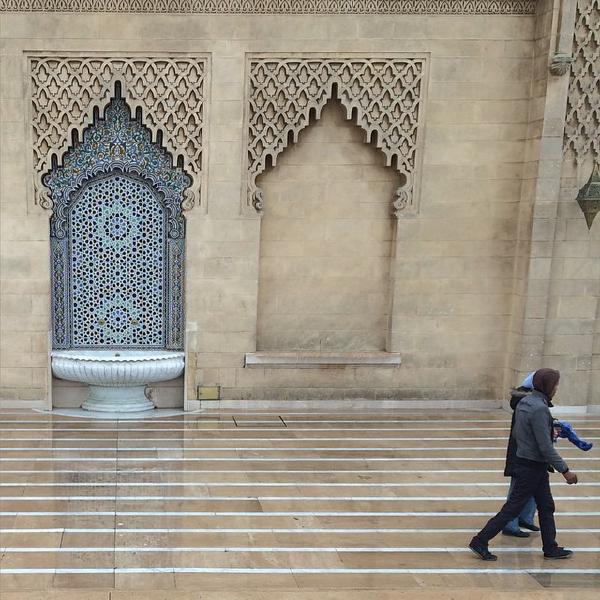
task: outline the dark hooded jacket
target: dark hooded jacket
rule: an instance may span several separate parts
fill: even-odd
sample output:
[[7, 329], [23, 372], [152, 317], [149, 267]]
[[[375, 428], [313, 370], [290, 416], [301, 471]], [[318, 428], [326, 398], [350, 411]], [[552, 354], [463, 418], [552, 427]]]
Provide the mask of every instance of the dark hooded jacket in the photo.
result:
[[517, 447], [516, 440], [513, 434], [515, 422], [515, 411], [518, 404], [523, 398], [532, 392], [531, 388], [522, 387], [511, 389], [510, 407], [513, 411], [508, 445], [504, 472], [504, 476], [512, 476], [515, 460], [517, 456]]
[[516, 441], [518, 459], [544, 464], [551, 470], [554, 469], [562, 474], [568, 471], [568, 465], [558, 453], [554, 447], [552, 431], [553, 427], [553, 419], [549, 410], [550, 398], [537, 388], [520, 401], [515, 412], [515, 423], [512, 435]]
[[[504, 472], [504, 476], [512, 476], [515, 460], [517, 457], [517, 442], [515, 432], [516, 409], [521, 400], [532, 393], [541, 392], [545, 403], [548, 407], [552, 407], [551, 395], [560, 377], [559, 372], [553, 369], [544, 368], [536, 371], [533, 378], [533, 385], [534, 389], [522, 386], [511, 390], [510, 406], [513, 411]], [[552, 442], [552, 422], [551, 422], [549, 434], [550, 439]], [[549, 467], [550, 472], [554, 470], [551, 465]]]

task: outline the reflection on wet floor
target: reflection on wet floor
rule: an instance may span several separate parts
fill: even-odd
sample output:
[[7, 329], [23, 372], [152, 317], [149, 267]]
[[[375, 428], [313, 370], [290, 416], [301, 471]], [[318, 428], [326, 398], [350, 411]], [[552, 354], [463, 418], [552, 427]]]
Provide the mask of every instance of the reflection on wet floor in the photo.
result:
[[[577, 551], [572, 560], [549, 563], [541, 557], [539, 533], [524, 540], [500, 536], [492, 543], [500, 558], [492, 565], [478, 561], [465, 547], [472, 534], [502, 504], [508, 485], [502, 474], [509, 415], [500, 411], [427, 413], [413, 411], [409, 414], [234, 414], [186, 415], [148, 420], [102, 421], [28, 412], [7, 412], [0, 415], [0, 533], [1, 537], [0, 584], [3, 600], [42, 598], [37, 594], [64, 593], [64, 598], [115, 599], [191, 598], [192, 590], [218, 591], [220, 600], [241, 591], [260, 593], [260, 600], [288, 595], [297, 599], [343, 591], [348, 600], [367, 599], [369, 592], [411, 594], [411, 598], [479, 597], [500, 598], [512, 590], [524, 599], [560, 589], [578, 600], [600, 589], [600, 460], [595, 450], [585, 454], [563, 440], [558, 448], [580, 477], [581, 486], [566, 486], [558, 476], [553, 478], [560, 543]], [[592, 441], [600, 440], [600, 418], [578, 416], [569, 420]]]

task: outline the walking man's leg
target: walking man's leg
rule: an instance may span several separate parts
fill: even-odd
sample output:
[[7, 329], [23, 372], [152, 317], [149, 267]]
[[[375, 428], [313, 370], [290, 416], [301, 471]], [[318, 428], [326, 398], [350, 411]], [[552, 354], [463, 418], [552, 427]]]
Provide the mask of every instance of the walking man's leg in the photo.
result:
[[551, 493], [548, 474], [546, 474], [539, 486], [534, 495], [535, 500], [538, 507], [543, 548], [544, 554], [557, 547], [556, 538], [556, 532], [554, 516], [555, 508], [555, 504]]
[[[538, 530], [533, 524], [533, 518], [536, 508], [535, 501], [532, 496], [525, 505], [520, 514], [509, 522], [503, 527], [502, 532], [504, 535], [522, 538], [526, 538], [530, 536], [530, 534], [520, 529], [520, 526], [524, 526], [534, 531]], [[511, 477], [507, 498], [510, 496], [514, 488], [514, 477]]]
[[556, 532], [554, 514], [555, 506], [550, 487], [548, 474], [546, 473], [534, 495], [538, 510], [543, 547], [544, 557], [551, 559], [557, 559], [568, 558], [572, 555], [572, 551], [559, 547], [556, 541]]
[[540, 529], [534, 524], [534, 520], [536, 508], [535, 498], [531, 497], [529, 502], [525, 506], [521, 512], [518, 520], [519, 526], [530, 530], [531, 531], [539, 531]]
[[541, 475], [544, 475], [537, 469], [532, 469], [520, 466], [515, 469], [513, 489], [504, 505], [496, 515], [492, 517], [480, 532], [474, 536], [469, 546], [471, 550], [480, 556], [483, 560], [497, 560], [493, 554], [489, 553], [488, 546], [489, 541], [495, 537], [506, 525], [510, 521], [519, 515], [525, 505], [536, 490]]

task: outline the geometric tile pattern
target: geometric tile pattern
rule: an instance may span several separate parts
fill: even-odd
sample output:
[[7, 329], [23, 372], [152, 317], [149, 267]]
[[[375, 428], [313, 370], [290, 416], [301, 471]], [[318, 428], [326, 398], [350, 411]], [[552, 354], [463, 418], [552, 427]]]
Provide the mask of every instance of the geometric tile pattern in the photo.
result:
[[82, 189], [70, 214], [71, 227], [70, 231], [73, 343], [74, 347], [164, 347], [164, 331], [163, 324], [165, 280], [164, 259], [165, 240], [163, 211], [155, 192], [145, 183], [114, 171], [107, 177], [94, 180]]
[[169, 153], [152, 141], [151, 132], [137, 119], [132, 119], [130, 110], [117, 85], [117, 96], [111, 100], [102, 118], [96, 113], [94, 123], [84, 131], [82, 141], [68, 151], [61, 166], [56, 164], [42, 179], [50, 191], [53, 211], [50, 221], [52, 286], [53, 348], [131, 348], [156, 347], [178, 349], [183, 348], [183, 292], [185, 223], [182, 211], [183, 194], [192, 181], [180, 167], [173, 167]]

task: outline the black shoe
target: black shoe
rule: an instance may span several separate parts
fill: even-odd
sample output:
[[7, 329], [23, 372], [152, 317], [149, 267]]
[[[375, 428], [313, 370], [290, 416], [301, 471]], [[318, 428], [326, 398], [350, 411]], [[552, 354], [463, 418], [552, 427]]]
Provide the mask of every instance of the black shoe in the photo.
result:
[[526, 532], [519, 530], [514, 531], [512, 530], [502, 530], [502, 534], [506, 536], [510, 536], [520, 538], [527, 538], [531, 535], [527, 532]]
[[549, 559], [565, 559], [569, 558], [573, 555], [573, 551], [561, 547], [557, 547], [548, 552], [544, 552], [544, 558]]
[[527, 529], [533, 532], [539, 532], [540, 528], [532, 523], [528, 523], [520, 519], [519, 520], [519, 526], [522, 528]]
[[469, 547], [472, 552], [476, 554], [480, 558], [485, 561], [497, 561], [497, 556], [489, 552], [488, 547], [480, 543], [474, 539], [470, 542]]

